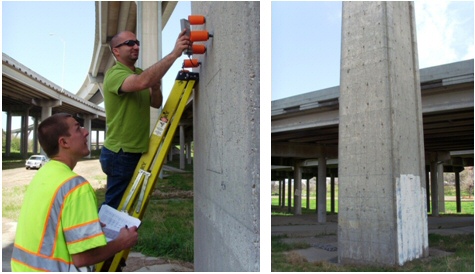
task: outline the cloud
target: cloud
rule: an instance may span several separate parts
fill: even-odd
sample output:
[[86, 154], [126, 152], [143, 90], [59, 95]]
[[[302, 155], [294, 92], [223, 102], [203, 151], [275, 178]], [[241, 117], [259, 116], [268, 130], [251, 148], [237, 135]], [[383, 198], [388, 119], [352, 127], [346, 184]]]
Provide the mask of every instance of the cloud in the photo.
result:
[[461, 5], [452, 6], [448, 1], [415, 1], [415, 11], [417, 30], [417, 36], [419, 59], [419, 67], [421, 68], [439, 65], [473, 58], [474, 49], [473, 44], [473, 28], [467, 28], [467, 24], [473, 24], [473, 3], [467, 2], [472, 8], [471, 20], [463, 20], [467, 17], [462, 15]]

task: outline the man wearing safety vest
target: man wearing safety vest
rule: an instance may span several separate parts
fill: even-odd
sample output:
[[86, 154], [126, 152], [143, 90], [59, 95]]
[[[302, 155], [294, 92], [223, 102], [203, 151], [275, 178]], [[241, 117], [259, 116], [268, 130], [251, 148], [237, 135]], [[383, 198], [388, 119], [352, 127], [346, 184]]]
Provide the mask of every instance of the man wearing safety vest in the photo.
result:
[[58, 113], [44, 120], [38, 127], [38, 138], [41, 146], [51, 160], [39, 170], [29, 185], [25, 195], [18, 222], [11, 263], [12, 271], [28, 272], [33, 271], [92, 271], [94, 264], [104, 261], [123, 249], [127, 249], [135, 245], [138, 239], [137, 227], [122, 228], [117, 238], [109, 242], [106, 241], [98, 215], [97, 201], [94, 190], [88, 181], [72, 171], [78, 161], [89, 154], [87, 139], [89, 132], [78, 123], [70, 114]]

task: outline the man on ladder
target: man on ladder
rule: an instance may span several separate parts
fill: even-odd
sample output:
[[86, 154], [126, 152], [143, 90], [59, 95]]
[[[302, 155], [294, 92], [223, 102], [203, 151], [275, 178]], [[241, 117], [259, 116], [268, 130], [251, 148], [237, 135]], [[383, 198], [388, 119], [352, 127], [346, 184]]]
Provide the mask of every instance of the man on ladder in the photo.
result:
[[184, 30], [179, 35], [173, 51], [155, 64], [145, 70], [135, 67], [135, 63], [139, 57], [140, 43], [133, 32], [126, 31], [120, 32], [111, 39], [110, 48], [117, 62], [105, 75], [103, 90], [106, 115], [108, 128], [101, 154], [100, 159], [102, 169], [107, 176], [107, 189], [104, 203], [114, 208], [118, 207], [125, 191], [133, 175], [135, 169], [142, 155], [149, 148], [150, 114], [149, 107], [160, 108], [162, 104], [161, 79], [172, 65], [191, 44], [189, 39]]

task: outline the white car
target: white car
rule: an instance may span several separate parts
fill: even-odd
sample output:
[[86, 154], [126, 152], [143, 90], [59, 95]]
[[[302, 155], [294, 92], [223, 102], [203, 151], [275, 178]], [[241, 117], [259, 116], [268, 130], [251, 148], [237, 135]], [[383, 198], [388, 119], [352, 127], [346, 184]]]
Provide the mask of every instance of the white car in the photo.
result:
[[49, 159], [46, 156], [42, 155], [32, 155], [26, 162], [25, 167], [26, 165], [26, 169], [34, 168], [38, 169], [42, 167]]

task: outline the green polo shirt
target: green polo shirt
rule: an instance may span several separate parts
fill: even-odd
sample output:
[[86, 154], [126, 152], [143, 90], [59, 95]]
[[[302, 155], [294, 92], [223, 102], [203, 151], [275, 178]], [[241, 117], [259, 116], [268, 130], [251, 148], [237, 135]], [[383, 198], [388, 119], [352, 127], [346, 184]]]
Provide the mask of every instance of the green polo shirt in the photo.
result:
[[127, 77], [133, 74], [141, 75], [142, 71], [139, 67], [133, 71], [122, 63], [117, 62], [114, 66], [108, 70], [105, 76], [103, 88], [107, 127], [107, 131], [104, 146], [108, 149], [117, 153], [121, 148], [124, 152], [139, 153], [143, 153], [148, 150], [148, 146], [150, 131], [150, 91], [148, 88], [138, 92], [123, 92], [119, 93], [120, 88]]

